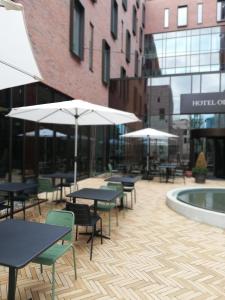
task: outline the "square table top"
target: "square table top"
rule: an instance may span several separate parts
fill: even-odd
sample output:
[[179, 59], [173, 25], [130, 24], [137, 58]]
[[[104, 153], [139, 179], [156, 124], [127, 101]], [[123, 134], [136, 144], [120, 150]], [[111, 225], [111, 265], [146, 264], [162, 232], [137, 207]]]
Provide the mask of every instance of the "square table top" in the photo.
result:
[[99, 189], [93, 188], [84, 188], [77, 191], [71, 193], [66, 196], [68, 197], [77, 198], [81, 198], [94, 200], [103, 201], [109, 202], [113, 200], [121, 195], [121, 191], [109, 190], [102, 189], [98, 188]]
[[43, 175], [43, 177], [48, 178], [62, 178], [66, 179], [68, 178], [72, 178], [74, 177], [74, 173], [70, 172], [56, 172], [52, 173]]
[[139, 179], [141, 177], [137, 176], [114, 176], [110, 177], [106, 179], [104, 180], [106, 181], [115, 182], [126, 183], [124, 184], [128, 183], [132, 184], [136, 183]]
[[39, 185], [36, 183], [25, 183], [13, 182], [10, 182], [6, 183], [1, 183], [0, 186], [0, 191], [11, 192], [21, 192], [27, 189], [27, 190], [30, 189], [37, 187]]
[[15, 220], [11, 219], [0, 222], [0, 265], [17, 268], [22, 268], [33, 259], [39, 255], [44, 251], [51, 246], [65, 235], [70, 232], [71, 228], [66, 227], [46, 224], [31, 222], [20, 220]]

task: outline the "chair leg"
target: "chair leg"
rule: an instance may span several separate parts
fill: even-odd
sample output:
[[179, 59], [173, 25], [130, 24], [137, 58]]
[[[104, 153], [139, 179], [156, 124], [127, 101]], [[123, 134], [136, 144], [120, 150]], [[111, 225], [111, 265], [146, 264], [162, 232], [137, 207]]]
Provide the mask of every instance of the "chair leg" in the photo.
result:
[[77, 240], [78, 236], [78, 225], [76, 225], [76, 235], [75, 239]]
[[136, 202], [136, 189], [134, 187], [134, 194], [135, 204]]
[[74, 268], [75, 280], [77, 280], [77, 276], [76, 263], [75, 250], [73, 245], [72, 244], [73, 258]]
[[102, 232], [102, 219], [100, 219], [100, 223], [101, 237], [101, 245], [103, 243]]
[[92, 226], [91, 241], [90, 257], [90, 260], [92, 260], [93, 245], [94, 234], [95, 230], [95, 226]]
[[56, 299], [55, 298], [55, 262], [52, 266], [52, 298], [51, 296], [52, 300]]
[[41, 216], [41, 211], [40, 200], [41, 199], [37, 198], [38, 203], [39, 213]]
[[109, 211], [109, 237], [111, 234], [111, 208]]
[[41, 273], [43, 273], [43, 265], [41, 263], [40, 266]]
[[116, 209], [116, 225], [118, 226], [119, 225], [118, 218], [118, 207], [114, 208]]
[[23, 218], [25, 221], [25, 201], [22, 202], [23, 210]]
[[130, 194], [131, 194], [131, 209], [133, 209], [133, 195], [132, 190]]

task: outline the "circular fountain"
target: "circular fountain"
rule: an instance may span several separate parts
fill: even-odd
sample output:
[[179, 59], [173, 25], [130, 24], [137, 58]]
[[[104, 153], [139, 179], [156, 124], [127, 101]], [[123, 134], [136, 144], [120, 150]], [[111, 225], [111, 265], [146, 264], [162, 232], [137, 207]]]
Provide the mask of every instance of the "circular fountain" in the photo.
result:
[[188, 188], [182, 188], [170, 190], [167, 194], [167, 204], [170, 208], [179, 213], [193, 220], [215, 226], [222, 228], [225, 228], [225, 188], [214, 188], [202, 187], [200, 188], [190, 187]]

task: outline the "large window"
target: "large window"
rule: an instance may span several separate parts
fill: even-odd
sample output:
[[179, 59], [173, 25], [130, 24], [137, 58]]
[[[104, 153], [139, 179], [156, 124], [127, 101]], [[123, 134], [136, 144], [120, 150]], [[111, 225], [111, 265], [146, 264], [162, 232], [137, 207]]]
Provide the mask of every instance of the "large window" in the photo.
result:
[[106, 41], [107, 40], [103, 40], [102, 43], [102, 82], [106, 85], [108, 85], [110, 77], [110, 47]]
[[126, 60], [129, 64], [130, 61], [131, 51], [131, 36], [129, 31], [127, 29], [126, 31]]
[[148, 75], [155, 75], [153, 76], [161, 75], [201, 72], [211, 72], [225, 69], [225, 26], [217, 27], [206, 28], [178, 31], [176, 32], [162, 33], [150, 35], [145, 35], [145, 61], [144, 66]]
[[80, 2], [79, 0], [75, 0], [71, 2], [72, 4], [72, 15], [71, 34], [71, 49], [72, 53], [76, 55], [79, 59], [83, 59], [84, 45], [84, 8]]
[[197, 23], [199, 24], [203, 23], [203, 4], [202, 3], [198, 3], [197, 6]]
[[118, 5], [116, 1], [117, 0], [111, 0], [111, 33], [114, 39], [117, 39], [118, 23]]
[[89, 70], [93, 71], [93, 53], [94, 37], [94, 27], [92, 23], [90, 23], [90, 31], [89, 35], [90, 33], [89, 48]]
[[217, 21], [224, 21], [225, 19], [225, 0], [218, 0], [217, 3]]
[[133, 6], [132, 22], [132, 30], [134, 35], [136, 35], [137, 27], [137, 11], [135, 6]]
[[169, 26], [169, 9], [167, 8], [165, 9], [164, 10], [164, 28], [168, 28]]
[[180, 26], [187, 26], [187, 6], [181, 6], [179, 7], [178, 8], [178, 14], [177, 25]]

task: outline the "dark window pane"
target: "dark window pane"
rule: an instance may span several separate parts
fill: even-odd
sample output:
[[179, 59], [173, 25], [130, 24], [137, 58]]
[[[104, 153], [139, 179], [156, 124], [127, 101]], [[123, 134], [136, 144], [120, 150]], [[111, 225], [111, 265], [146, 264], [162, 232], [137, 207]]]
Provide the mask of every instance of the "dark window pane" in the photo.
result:
[[111, 33], [114, 39], [117, 39], [118, 29], [118, 6], [116, 0], [111, 0]]
[[106, 85], [108, 85], [110, 77], [110, 47], [106, 41], [104, 40], [103, 39], [102, 46], [102, 82]]
[[83, 59], [84, 37], [84, 8], [81, 4], [79, 0], [75, 0], [70, 3], [72, 3], [71, 8], [72, 6], [72, 12], [71, 37], [71, 50], [79, 59]]
[[129, 64], [130, 61], [131, 51], [131, 36], [129, 31], [127, 29], [126, 31], [126, 60]]

